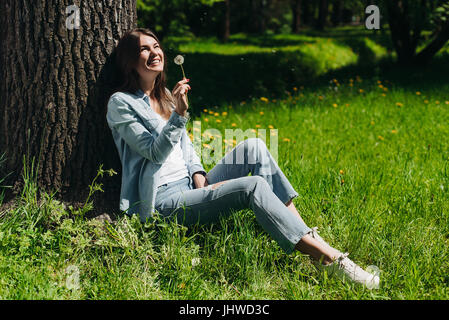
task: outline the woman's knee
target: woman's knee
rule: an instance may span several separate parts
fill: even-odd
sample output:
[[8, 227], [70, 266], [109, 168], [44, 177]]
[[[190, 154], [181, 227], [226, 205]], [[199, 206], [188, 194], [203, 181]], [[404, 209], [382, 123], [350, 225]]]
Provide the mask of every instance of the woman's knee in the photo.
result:
[[270, 190], [270, 187], [268, 183], [263, 177], [256, 175], [252, 176], [248, 176], [243, 178], [241, 182], [241, 186], [240, 190], [247, 196], [247, 200], [254, 199], [252, 198], [263, 196], [264, 193]]
[[253, 164], [258, 163], [262, 161], [267, 152], [267, 148], [265, 143], [262, 139], [258, 138], [248, 138], [245, 142], [245, 152], [247, 153], [248, 157], [248, 162], [249, 164]]

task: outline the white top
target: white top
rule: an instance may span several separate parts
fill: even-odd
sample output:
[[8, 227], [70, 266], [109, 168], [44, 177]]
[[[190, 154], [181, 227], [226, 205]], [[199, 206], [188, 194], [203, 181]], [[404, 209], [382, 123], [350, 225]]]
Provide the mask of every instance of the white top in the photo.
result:
[[[158, 186], [171, 182], [176, 181], [189, 176], [187, 167], [185, 161], [183, 157], [182, 150], [179, 141], [174, 147], [174, 148], [162, 165], [160, 169], [160, 177]], [[168, 121], [160, 117], [164, 124], [165, 125]]]

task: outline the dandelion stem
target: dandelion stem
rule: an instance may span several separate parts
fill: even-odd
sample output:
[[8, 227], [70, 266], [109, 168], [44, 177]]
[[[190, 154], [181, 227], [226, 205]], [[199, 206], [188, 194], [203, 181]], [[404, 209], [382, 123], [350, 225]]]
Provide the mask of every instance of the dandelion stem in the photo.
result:
[[186, 80], [186, 78], [182, 64], [180, 65], [182, 70], [184, 80], [185, 78]]

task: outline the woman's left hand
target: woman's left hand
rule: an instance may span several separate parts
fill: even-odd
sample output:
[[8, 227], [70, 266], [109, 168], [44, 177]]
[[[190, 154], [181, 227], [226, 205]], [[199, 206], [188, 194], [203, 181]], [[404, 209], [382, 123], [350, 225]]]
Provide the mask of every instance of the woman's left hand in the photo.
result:
[[195, 189], [197, 189], [205, 187], [209, 185], [207, 180], [205, 176], [203, 174], [199, 173], [195, 173], [193, 176], [193, 180], [195, 187]]

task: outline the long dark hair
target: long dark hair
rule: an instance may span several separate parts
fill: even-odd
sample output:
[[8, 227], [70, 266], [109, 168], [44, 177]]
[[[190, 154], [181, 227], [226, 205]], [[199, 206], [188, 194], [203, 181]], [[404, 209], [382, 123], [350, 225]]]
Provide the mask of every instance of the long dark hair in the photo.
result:
[[150, 30], [146, 28], [136, 28], [127, 32], [122, 36], [114, 50], [116, 70], [118, 75], [119, 83], [115, 90], [116, 91], [134, 93], [140, 88], [139, 81], [139, 75], [136, 70], [137, 63], [140, 53], [140, 35], [146, 35], [152, 37], [156, 40], [164, 54], [164, 69], [156, 78], [154, 87], [151, 93], [151, 98], [156, 99], [159, 103], [163, 113], [170, 115], [172, 111], [174, 100], [170, 92], [166, 87], [166, 71], [167, 61], [165, 53], [157, 36]]

